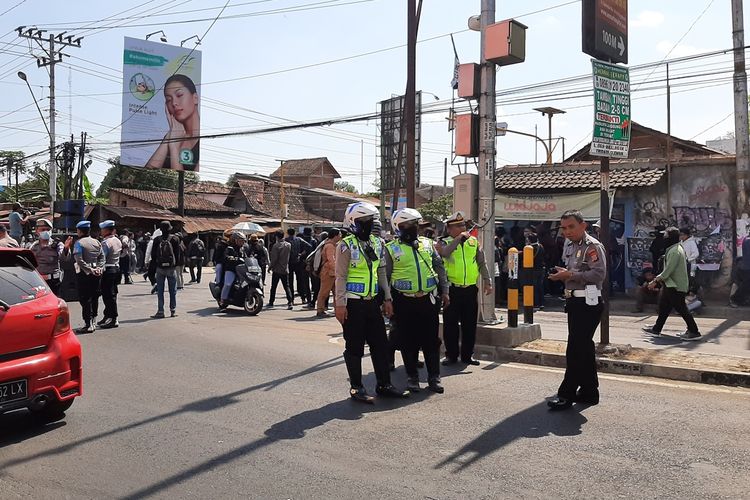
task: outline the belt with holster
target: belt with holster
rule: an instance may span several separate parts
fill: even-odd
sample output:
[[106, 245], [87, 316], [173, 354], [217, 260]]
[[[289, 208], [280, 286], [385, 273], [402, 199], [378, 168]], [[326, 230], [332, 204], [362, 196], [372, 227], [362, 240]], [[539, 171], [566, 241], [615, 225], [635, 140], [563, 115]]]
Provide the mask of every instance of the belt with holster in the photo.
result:
[[361, 300], [370, 301], [368, 300], [372, 300], [376, 297], [374, 296], [369, 296], [371, 295], [365, 296], [361, 296], [351, 293], [347, 293], [346, 295], [347, 299]]
[[[586, 296], [586, 291], [584, 290], [571, 290], [568, 289], [564, 290], [564, 298], [568, 299], [573, 298], [585, 298]], [[601, 291], [597, 289], [597, 297], [601, 297]]]

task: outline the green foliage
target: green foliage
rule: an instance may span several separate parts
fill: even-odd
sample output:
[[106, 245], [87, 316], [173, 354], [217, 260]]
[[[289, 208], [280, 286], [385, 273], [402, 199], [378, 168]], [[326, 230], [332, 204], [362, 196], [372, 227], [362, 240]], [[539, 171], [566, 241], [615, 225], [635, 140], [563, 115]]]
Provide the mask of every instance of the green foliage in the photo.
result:
[[[178, 184], [178, 172], [172, 170], [137, 168], [124, 166], [119, 163], [119, 157], [113, 157], [108, 160], [110, 167], [96, 193], [96, 197], [106, 197], [110, 189], [115, 188], [124, 188], [150, 190], [177, 190]], [[198, 173], [193, 172], [185, 172], [185, 183], [194, 183], [199, 181]]]
[[453, 212], [453, 194], [448, 194], [429, 202], [425, 203], [418, 208], [419, 211], [424, 218], [434, 222], [442, 221]]
[[346, 181], [338, 181], [334, 183], [334, 189], [350, 193], [356, 193], [358, 192], [355, 186], [352, 184]]

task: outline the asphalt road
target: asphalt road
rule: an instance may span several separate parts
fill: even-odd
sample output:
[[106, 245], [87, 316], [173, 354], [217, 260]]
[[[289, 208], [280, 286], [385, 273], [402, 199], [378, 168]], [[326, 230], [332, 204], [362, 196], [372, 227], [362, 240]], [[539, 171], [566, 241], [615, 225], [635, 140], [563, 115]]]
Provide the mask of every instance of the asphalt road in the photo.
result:
[[[178, 319], [145, 320], [156, 308], [144, 282], [121, 288], [121, 328], [83, 336], [85, 395], [72, 406], [65, 420], [42, 427], [30, 425], [25, 413], [0, 416], [0, 498], [261, 498], [265, 499], [356, 498], [421, 498], [444, 499], [505, 498], [747, 498], [750, 487], [750, 439], [747, 428], [750, 391], [639, 378], [601, 376], [602, 404], [561, 413], [548, 413], [543, 399], [553, 394], [562, 375], [559, 370], [523, 366], [488, 364], [444, 373], [445, 394], [420, 393], [403, 401], [379, 401], [372, 407], [349, 401], [339, 328], [334, 319], [312, 320], [310, 311], [272, 310], [252, 319], [238, 311], [218, 315], [204, 285], [192, 286], [179, 294]], [[394, 381], [404, 384], [403, 372], [399, 367]], [[366, 379], [372, 390], [372, 373]]]

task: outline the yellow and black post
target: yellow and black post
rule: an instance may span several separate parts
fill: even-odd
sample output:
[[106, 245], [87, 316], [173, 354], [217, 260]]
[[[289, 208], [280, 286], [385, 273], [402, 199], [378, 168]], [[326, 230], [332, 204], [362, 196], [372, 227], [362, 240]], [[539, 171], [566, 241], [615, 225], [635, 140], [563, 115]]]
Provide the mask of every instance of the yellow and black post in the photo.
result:
[[530, 245], [525, 245], [523, 252], [523, 272], [521, 277], [523, 288], [524, 322], [524, 323], [533, 324], [534, 296], [534, 248]]
[[508, 327], [518, 327], [519, 294], [519, 286], [518, 273], [519, 269], [518, 262], [518, 251], [515, 247], [508, 250], [508, 298], [507, 300], [508, 304]]

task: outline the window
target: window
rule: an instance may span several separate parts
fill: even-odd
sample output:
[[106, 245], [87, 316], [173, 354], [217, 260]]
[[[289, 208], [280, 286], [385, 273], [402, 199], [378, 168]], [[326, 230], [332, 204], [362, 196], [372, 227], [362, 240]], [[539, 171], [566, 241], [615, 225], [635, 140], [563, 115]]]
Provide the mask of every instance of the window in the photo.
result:
[[51, 293], [45, 282], [37, 272], [33, 269], [19, 265], [10, 265], [12, 266], [0, 267], [0, 299], [10, 306], [36, 299]]

